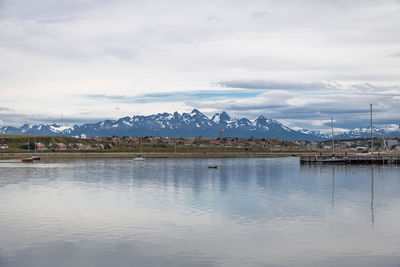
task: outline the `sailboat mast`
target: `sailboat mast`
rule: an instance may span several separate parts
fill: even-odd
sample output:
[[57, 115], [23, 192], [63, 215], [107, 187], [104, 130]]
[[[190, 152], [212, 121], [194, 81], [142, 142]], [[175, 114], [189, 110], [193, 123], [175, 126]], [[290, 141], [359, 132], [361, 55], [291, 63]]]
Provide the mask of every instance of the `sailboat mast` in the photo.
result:
[[371, 140], [371, 152], [374, 152], [374, 146], [373, 135], [373, 131], [372, 116], [372, 104], [370, 104], [370, 124]]
[[384, 134], [382, 132], [382, 139], [383, 145], [382, 147], [386, 152], [387, 148], [387, 147]]
[[331, 118], [331, 122], [332, 134], [332, 152], [334, 155], [335, 151], [334, 136], [333, 123], [333, 118]]

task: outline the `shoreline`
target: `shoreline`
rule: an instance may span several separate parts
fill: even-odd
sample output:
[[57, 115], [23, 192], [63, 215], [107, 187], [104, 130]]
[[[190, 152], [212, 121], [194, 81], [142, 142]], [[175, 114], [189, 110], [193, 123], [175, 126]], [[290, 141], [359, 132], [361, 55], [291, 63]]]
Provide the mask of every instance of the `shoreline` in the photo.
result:
[[[122, 152], [100, 153], [93, 152], [87, 153], [83, 152], [77, 153], [63, 153], [54, 152], [50, 153], [36, 153], [36, 155], [44, 159], [56, 158], [58, 159], [89, 158], [87, 159], [96, 158], [135, 158], [139, 153], [145, 158], [262, 158], [285, 157], [299, 157], [305, 155], [313, 156], [316, 153], [292, 152], [280, 152], [258, 153], [240, 153], [218, 152], [190, 153], [142, 153]], [[21, 158], [26, 157], [33, 153], [0, 153], [0, 159], [17, 159]]]
[[[315, 156], [316, 152], [305, 152], [285, 151], [283, 152], [202, 152], [176, 153], [148, 152], [144, 153], [130, 152], [81, 152], [77, 153], [71, 152], [54, 152], [48, 153], [44, 152], [36, 153], [36, 155], [44, 159], [49, 159], [54, 158], [59, 159], [88, 158], [88, 159], [95, 158], [135, 158], [139, 153], [145, 158], [267, 158], [290, 157], [311, 156]], [[0, 153], [0, 159], [18, 159], [32, 155], [32, 153]], [[381, 153], [386, 156], [395, 155], [400, 155], [395, 153]], [[331, 155], [331, 153], [326, 153], [326, 152], [321, 155]], [[337, 155], [344, 155], [344, 153], [337, 153]], [[348, 153], [348, 155], [357, 155], [352, 153]]]

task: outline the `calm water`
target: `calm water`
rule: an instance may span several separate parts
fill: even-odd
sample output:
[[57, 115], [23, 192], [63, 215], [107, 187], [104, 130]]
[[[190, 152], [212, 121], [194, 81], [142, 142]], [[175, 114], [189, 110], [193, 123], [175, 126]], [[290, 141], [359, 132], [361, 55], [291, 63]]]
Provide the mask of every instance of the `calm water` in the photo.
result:
[[[300, 166], [297, 158], [280, 159], [187, 159], [183, 160], [155, 159], [139, 162], [115, 159], [101, 160], [81, 160], [27, 164], [7, 162], [0, 163], [0, 266], [54, 267], [111, 266], [337, 266], [400, 266], [400, 167], [344, 166]], [[208, 164], [218, 164], [219, 169], [207, 169]]]

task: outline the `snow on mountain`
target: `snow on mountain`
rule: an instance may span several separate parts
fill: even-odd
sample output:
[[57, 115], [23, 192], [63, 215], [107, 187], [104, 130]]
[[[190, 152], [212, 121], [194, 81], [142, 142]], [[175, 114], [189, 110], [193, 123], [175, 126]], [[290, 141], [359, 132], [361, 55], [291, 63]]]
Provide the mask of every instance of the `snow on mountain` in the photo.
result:
[[244, 137], [271, 138], [282, 138], [288, 140], [320, 140], [321, 138], [317, 136], [311, 136], [298, 131], [295, 131], [283, 125], [277, 121], [260, 116], [252, 120], [245, 118], [232, 118], [225, 112], [217, 113], [210, 119], [195, 108], [192, 112], [179, 114], [178, 111], [172, 114], [168, 113], [160, 113], [147, 116], [140, 116], [126, 117], [115, 120], [107, 120], [99, 123], [85, 124], [81, 126], [75, 126], [64, 133], [67, 135], [79, 135], [83, 133], [89, 136], [99, 135], [98, 136], [124, 135], [135, 136], [143, 135], [152, 136], [185, 137], [197, 137], [199, 136], [213, 138], [218, 137], [221, 129], [224, 137]]
[[[335, 139], [344, 139], [363, 138], [369, 138], [371, 135], [371, 128], [369, 127], [364, 127], [362, 128], [356, 128], [356, 129], [335, 134]], [[394, 137], [399, 137], [400, 135], [400, 125], [394, 124], [390, 125], [386, 127], [380, 128], [373, 127], [373, 136], [379, 138], [380, 138], [387, 137], [385, 138]]]
[[69, 126], [62, 126], [54, 124], [49, 126], [50, 130], [56, 133], [61, 133], [67, 130], [73, 128]]
[[214, 115], [213, 116], [211, 120], [217, 124], [223, 125], [225, 126], [230, 123], [232, 123], [231, 117], [224, 111], [221, 113], [217, 113]]
[[400, 132], [400, 125], [394, 124], [392, 124], [388, 126], [381, 129], [388, 133], [389, 132]]
[[[95, 123], [91, 123], [69, 127], [54, 124], [50, 125], [43, 124], [35, 125], [25, 124], [19, 128], [7, 126], [0, 128], [0, 134], [24, 134], [47, 135], [59, 135], [72, 136], [84, 134], [88, 136], [153, 136], [176, 137], [196, 137], [213, 138], [218, 137], [221, 129], [224, 137], [244, 137], [267, 138], [279, 138], [287, 140], [302, 140], [315, 141], [327, 139], [329, 136], [322, 134], [318, 131], [314, 131], [305, 129], [292, 129], [284, 125], [278, 121], [260, 116], [250, 120], [246, 118], [232, 118], [224, 111], [216, 114], [209, 118], [195, 108], [191, 113], [160, 113], [147, 116], [141, 116], [125, 117], [115, 120], [107, 120]], [[335, 138], [345, 139], [350, 138], [360, 138], [369, 137], [370, 133], [369, 127], [364, 128], [358, 128], [351, 131], [339, 133], [335, 134]], [[375, 136], [379, 137], [386, 136], [384, 137], [400, 136], [400, 125], [394, 124], [387, 127], [374, 129]]]

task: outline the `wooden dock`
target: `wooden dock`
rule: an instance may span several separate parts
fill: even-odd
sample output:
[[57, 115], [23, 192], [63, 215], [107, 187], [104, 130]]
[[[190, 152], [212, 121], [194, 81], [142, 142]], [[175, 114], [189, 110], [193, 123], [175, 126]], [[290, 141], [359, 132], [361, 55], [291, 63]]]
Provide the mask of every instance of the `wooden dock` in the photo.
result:
[[300, 156], [300, 162], [304, 164], [341, 164], [362, 165], [368, 165], [375, 164], [377, 165], [400, 164], [400, 155], [371, 154], [367, 154], [363, 155], [357, 154], [359, 155], [328, 155]]

